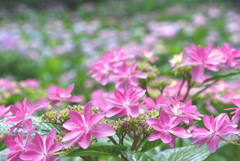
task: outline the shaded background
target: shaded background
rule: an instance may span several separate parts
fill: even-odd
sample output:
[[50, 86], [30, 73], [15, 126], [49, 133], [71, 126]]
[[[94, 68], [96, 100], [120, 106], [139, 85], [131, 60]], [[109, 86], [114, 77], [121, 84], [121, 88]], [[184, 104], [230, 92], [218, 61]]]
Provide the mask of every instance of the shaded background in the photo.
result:
[[[91, 64], [98, 59], [109, 50], [113, 50], [121, 47], [128, 53], [139, 55], [145, 50], [152, 49], [160, 59], [156, 63], [160, 71], [164, 75], [172, 75], [170, 66], [168, 61], [174, 54], [178, 54], [186, 47], [193, 43], [205, 46], [210, 42], [220, 46], [225, 42], [229, 42], [234, 47], [239, 48], [240, 40], [240, 15], [239, 11], [240, 1], [236, 0], [167, 0], [126, 0], [122, 1], [98, 0], [86, 1], [74, 0], [61, 0], [48, 2], [50, 0], [21, 0], [20, 4], [18, 0], [0, 0], [0, 77], [10, 80], [19, 81], [25, 80], [29, 78], [33, 78], [41, 82], [41, 86], [44, 90], [51, 84], [56, 84], [65, 88], [73, 82], [76, 86], [74, 92], [83, 95], [86, 101], [90, 100], [90, 95], [93, 90], [101, 86], [87, 75]], [[226, 161], [229, 160], [239, 160], [240, 156], [239, 152], [240, 148], [236, 146], [228, 145], [225, 148], [219, 149], [217, 153], [210, 156], [208, 160]]]

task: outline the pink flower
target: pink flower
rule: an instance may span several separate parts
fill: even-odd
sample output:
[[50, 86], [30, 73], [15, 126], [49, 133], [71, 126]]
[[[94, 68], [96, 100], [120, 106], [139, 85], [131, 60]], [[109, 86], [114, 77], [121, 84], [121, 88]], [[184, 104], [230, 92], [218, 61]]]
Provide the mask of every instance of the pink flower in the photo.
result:
[[205, 67], [210, 70], [213, 71], [218, 71], [218, 69], [217, 65], [219, 65], [220, 64], [222, 60], [222, 56], [223, 55], [219, 54], [216, 55], [210, 53], [212, 53], [212, 49], [213, 45], [211, 44], [210, 44], [204, 49], [199, 45], [200, 46], [195, 46], [193, 43], [192, 46], [188, 48], [185, 48], [185, 52], [187, 53], [189, 57], [186, 58], [180, 66], [193, 65], [195, 65]]
[[70, 111], [69, 114], [70, 120], [66, 121], [63, 125], [63, 126], [66, 130], [70, 131], [69, 133], [65, 135], [62, 141], [66, 142], [65, 147], [66, 148], [70, 147], [73, 143], [77, 142], [79, 146], [81, 146], [83, 149], [87, 149], [90, 143], [91, 137], [92, 134], [95, 138], [100, 138], [114, 135], [115, 134], [115, 130], [109, 125], [103, 123], [101, 124], [97, 124], [105, 115], [104, 113], [92, 114], [92, 107], [91, 103], [87, 103], [84, 110], [84, 115], [80, 115], [78, 112], [74, 111]]
[[236, 58], [239, 58], [240, 56], [240, 50], [232, 48], [231, 47], [228, 43], [224, 43], [223, 47], [218, 49], [220, 50], [220, 51], [223, 55], [223, 60], [224, 58], [226, 63], [225, 64], [231, 67], [235, 68], [239, 68], [239, 64], [240, 60]]
[[91, 98], [92, 102], [91, 100], [93, 107], [94, 107], [98, 108], [104, 112], [108, 111], [109, 108], [111, 108], [111, 104], [105, 99], [107, 98], [109, 94], [102, 89], [100, 88], [95, 90], [94, 90], [91, 95]]
[[71, 93], [74, 87], [74, 84], [71, 85], [65, 89], [66, 90], [59, 88], [61, 87], [57, 87], [55, 92], [51, 93], [48, 94], [48, 98], [55, 101], [52, 102], [52, 104], [61, 105], [61, 104], [63, 100], [66, 101], [64, 100], [71, 102], [80, 102], [81, 100], [81, 98], [75, 95], [71, 95]]
[[146, 109], [149, 110], [160, 110], [160, 106], [164, 104], [165, 104], [165, 100], [163, 100], [163, 96], [161, 94], [157, 97], [156, 102], [156, 104], [153, 99], [149, 97], [145, 97], [144, 99], [144, 103], [146, 103], [142, 106]]
[[23, 132], [21, 133], [20, 134], [17, 130], [17, 136], [15, 137], [10, 136], [10, 135], [5, 138], [5, 143], [7, 147], [8, 148], [11, 150], [6, 152], [2, 155], [9, 155], [7, 160], [5, 161], [23, 161], [23, 160], [19, 158], [19, 155], [25, 151], [25, 146], [29, 143], [29, 139], [32, 133], [36, 127], [36, 126], [32, 127], [27, 133], [26, 140], [25, 138], [25, 142], [24, 144]]
[[144, 51], [143, 54], [140, 55], [140, 57], [146, 58], [148, 60], [152, 63], [153, 63], [160, 58], [156, 57], [153, 57], [154, 52], [151, 50], [146, 50], [148, 51]]
[[163, 143], [167, 144], [170, 147], [174, 147], [175, 145], [175, 138], [170, 134], [172, 134], [180, 138], [188, 138], [192, 136], [182, 127], [176, 127], [180, 122], [181, 121], [179, 118], [173, 117], [169, 117], [167, 113], [163, 110], [161, 110], [159, 118], [155, 118], [147, 119], [146, 121], [152, 128], [156, 130], [157, 131], [152, 132], [147, 140], [152, 141], [160, 139], [161, 139]]
[[182, 63], [183, 59], [183, 52], [180, 53], [180, 54], [172, 56], [174, 57], [169, 60], [169, 61], [171, 65], [171, 67], [173, 67], [177, 65], [178, 64]]
[[170, 117], [172, 117], [174, 116], [178, 118], [187, 124], [192, 123], [194, 118], [196, 120], [200, 120], [202, 119], [198, 117], [200, 116], [204, 116], [197, 111], [197, 107], [194, 105], [192, 105], [192, 101], [180, 102], [178, 97], [176, 96], [173, 98], [167, 95], [166, 96], [166, 104], [163, 106], [162, 104], [161, 106]]
[[124, 83], [124, 87], [125, 87], [130, 84], [131, 85], [136, 87], [137, 85], [138, 87], [138, 83], [137, 78], [145, 79], [147, 78], [145, 74], [140, 71], [135, 71], [135, 70], [137, 66], [137, 62], [134, 63], [129, 66], [126, 66], [126, 62], [122, 62], [124, 63], [122, 65], [115, 68], [113, 76], [114, 77], [120, 78], [116, 83], [115, 85], [117, 89], [122, 83]]
[[118, 117], [124, 116], [124, 115], [128, 114], [133, 117], [137, 117], [139, 114], [139, 109], [138, 104], [139, 106], [138, 100], [145, 94], [145, 90], [143, 90], [137, 91], [132, 88], [133, 87], [129, 85], [126, 89], [122, 92], [116, 89], [112, 95], [111, 94], [109, 98], [106, 99], [114, 105], [107, 111], [106, 115], [107, 117], [111, 117], [117, 114]]
[[12, 116], [12, 113], [10, 111], [10, 107], [8, 106], [9, 107], [5, 107], [5, 105], [0, 105], [0, 119], [2, 119], [7, 118]]
[[240, 100], [238, 99], [231, 99], [232, 103], [236, 105], [238, 107], [233, 107], [225, 109], [223, 110], [236, 110], [232, 112], [230, 113], [235, 115], [232, 117], [232, 120], [236, 119], [238, 116], [240, 119]]
[[28, 79], [25, 81], [20, 83], [20, 84], [22, 87], [23, 88], [36, 88], [36, 89], [40, 88], [40, 82], [35, 79]]
[[[42, 138], [36, 131], [35, 135], [34, 142], [25, 146], [25, 150], [27, 150], [21, 154], [20, 157], [22, 160], [37, 161], [52, 161], [56, 159], [57, 157], [52, 155], [56, 152], [62, 149], [63, 147], [62, 143], [56, 142], [54, 144], [54, 140], [56, 135], [56, 129], [53, 129], [53, 130], [49, 132], [47, 136], [44, 138]], [[60, 161], [59, 159], [56, 161]]]
[[[203, 122], [207, 129], [203, 128], [197, 128], [193, 129], [191, 133], [193, 137], [192, 144], [199, 142], [199, 145], [196, 147], [199, 147], [205, 143], [206, 142], [208, 142], [207, 145], [210, 151], [213, 153], [217, 150], [218, 144], [220, 137], [223, 137], [228, 135], [237, 134], [239, 133], [237, 129], [234, 127], [238, 127], [237, 126], [236, 122], [238, 122], [239, 118], [238, 118], [232, 122], [231, 123], [227, 115], [228, 114], [223, 113], [219, 115], [215, 118], [215, 120], [213, 116], [209, 116], [205, 115], [203, 119]], [[209, 130], [209, 131], [207, 130], [208, 128]]]
[[10, 118], [3, 123], [5, 126], [5, 124], [9, 124], [16, 123], [16, 125], [11, 128], [9, 132], [9, 135], [15, 128], [19, 129], [23, 122], [23, 126], [22, 127], [24, 131], [28, 131], [28, 129], [30, 129], [32, 125], [32, 120], [30, 119], [26, 119], [29, 117], [37, 110], [40, 108], [42, 108], [42, 106], [37, 106], [29, 107], [29, 105], [27, 103], [27, 98], [25, 97], [21, 104], [20, 102], [17, 106], [11, 105], [10, 106], [11, 111], [14, 116], [17, 116], [13, 118]]

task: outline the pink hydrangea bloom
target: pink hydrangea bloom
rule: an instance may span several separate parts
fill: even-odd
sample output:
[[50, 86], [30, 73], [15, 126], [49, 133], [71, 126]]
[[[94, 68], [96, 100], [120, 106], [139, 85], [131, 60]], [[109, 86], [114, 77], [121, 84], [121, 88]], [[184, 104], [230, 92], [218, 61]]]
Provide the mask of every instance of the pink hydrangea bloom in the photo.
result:
[[223, 55], [223, 59], [224, 59], [226, 63], [225, 64], [231, 67], [235, 68], [239, 68], [239, 64], [240, 60], [236, 58], [239, 58], [240, 56], [240, 51], [239, 49], [235, 49], [231, 47], [228, 43], [224, 43], [223, 47], [222, 48], [218, 48], [218, 49]]
[[17, 135], [16, 137], [10, 136], [10, 135], [5, 138], [5, 144], [10, 151], [5, 152], [3, 155], [9, 155], [7, 160], [5, 161], [23, 161], [23, 160], [19, 158], [19, 155], [23, 153], [25, 150], [25, 146], [29, 143], [29, 139], [32, 133], [36, 127], [37, 126], [33, 126], [27, 133], [27, 137], [26, 135], [25, 144], [24, 141], [23, 132], [21, 133], [20, 134], [17, 130]]
[[114, 92], [107, 100], [113, 104], [113, 107], [112, 107], [107, 111], [106, 116], [109, 117], [116, 115], [119, 117], [123, 116], [127, 114], [133, 117], [137, 117], [139, 114], [139, 106], [138, 108], [139, 103], [138, 100], [145, 94], [145, 90], [139, 90], [141, 91], [134, 90], [132, 86], [129, 85], [126, 89], [122, 92], [117, 89]]
[[147, 140], [152, 141], [160, 139], [161, 139], [163, 143], [167, 144], [170, 147], [174, 147], [175, 145], [175, 138], [170, 134], [172, 134], [180, 138], [188, 138], [192, 136], [182, 127], [175, 127], [180, 123], [181, 119], [174, 117], [169, 117], [167, 113], [163, 110], [161, 110], [159, 118], [151, 118], [146, 120], [146, 121], [152, 128], [156, 130], [157, 131], [152, 132]]
[[92, 134], [95, 138], [100, 138], [114, 135], [115, 131], [110, 125], [102, 123], [103, 124], [97, 124], [103, 117], [104, 119], [105, 114], [103, 113], [92, 114], [92, 107], [91, 103], [87, 103], [84, 110], [84, 115], [80, 115], [78, 112], [74, 111], [70, 111], [69, 114], [70, 120], [66, 121], [63, 125], [63, 126], [66, 130], [70, 131], [69, 133], [65, 135], [62, 141], [66, 142], [65, 147], [66, 148], [70, 147], [73, 143], [77, 142], [79, 146], [81, 146], [83, 149], [87, 149], [90, 143], [91, 137]]
[[218, 71], [218, 69], [217, 65], [218, 65], [221, 63], [222, 59], [223, 56], [220, 54], [215, 54], [217, 55], [212, 54], [211, 55], [213, 46], [214, 45], [210, 44], [204, 49], [199, 45], [199, 46], [192, 44], [192, 46], [187, 48], [185, 48], [185, 51], [188, 55], [185, 60], [184, 60], [180, 66], [193, 65], [201, 66], [202, 68], [205, 67], [210, 70], [213, 71]]
[[232, 117], [232, 120], [237, 119], [235, 118], [240, 117], [240, 100], [238, 99], [231, 99], [232, 103], [236, 105], [238, 107], [233, 107], [225, 109], [223, 110], [236, 110], [232, 112], [230, 113], [235, 115]]
[[32, 120], [30, 119], [26, 119], [29, 117], [37, 110], [40, 108], [42, 108], [42, 106], [38, 106], [29, 107], [29, 105], [27, 103], [27, 98], [25, 97], [21, 104], [20, 102], [17, 106], [11, 105], [10, 106], [11, 111], [14, 116], [17, 116], [13, 118], [10, 118], [3, 123], [4, 125], [9, 124], [16, 123], [16, 125], [15, 125], [10, 129], [9, 133], [11, 133], [15, 128], [19, 129], [23, 122], [23, 126], [22, 127], [24, 131], [28, 131], [31, 128], [32, 124]]
[[200, 116], [204, 116], [197, 111], [197, 107], [194, 105], [192, 105], [192, 101], [180, 102], [178, 97], [176, 96], [173, 98], [167, 95], [166, 96], [166, 103], [163, 107], [163, 105], [161, 105], [162, 109], [164, 109], [167, 114], [172, 117], [174, 116], [178, 118], [187, 124], [193, 122], [193, 119], [197, 120], [201, 120]]
[[[20, 157], [22, 160], [37, 161], [52, 161], [56, 159], [57, 157], [52, 155], [56, 152], [62, 149], [63, 147], [62, 143], [56, 142], [54, 144], [54, 140], [56, 135], [56, 129], [54, 129], [50, 131], [47, 136], [43, 138], [36, 132], [35, 134], [35, 138], [33, 139], [33, 143], [28, 144], [25, 146], [25, 150], [27, 150], [21, 154]], [[59, 159], [56, 161], [60, 161]]]
[[165, 104], [166, 101], [164, 100], [162, 95], [161, 94], [157, 97], [156, 102], [156, 104], [153, 99], [149, 97], [145, 97], [144, 100], [144, 102], [143, 107], [148, 110], [160, 110], [160, 106]]
[[110, 95], [108, 93], [103, 90], [104, 89], [99, 88], [99, 89], [94, 90], [91, 95], [91, 100], [92, 100], [91, 102], [93, 106], [93, 107], [98, 108], [104, 112], [108, 111], [109, 108], [111, 108], [111, 104], [105, 99]]
[[206, 142], [208, 142], [207, 145], [210, 151], [213, 153], [217, 150], [218, 144], [220, 137], [223, 137], [229, 135], [237, 134], [240, 132], [234, 127], [238, 127], [237, 126], [236, 122], [238, 122], [239, 118], [238, 118], [232, 122], [231, 123], [227, 115], [228, 114], [223, 113], [219, 115], [215, 118], [215, 120], [213, 116], [209, 116], [205, 115], [203, 119], [203, 122], [207, 129], [203, 128], [197, 128], [193, 129], [191, 133], [193, 137], [192, 144], [199, 142], [199, 145], [196, 147], [199, 147], [205, 143]]
[[101, 82], [102, 85], [106, 85], [108, 83], [110, 75], [112, 74], [114, 69], [116, 65], [122, 64], [122, 61], [133, 58], [135, 56], [127, 54], [123, 52], [121, 48], [118, 49], [114, 51], [110, 51], [106, 54], [101, 57], [100, 60], [94, 62], [92, 66], [91, 65], [91, 70], [87, 73], [89, 74], [93, 74], [92, 77], [99, 82]]
[[71, 85], [65, 89], [65, 90], [59, 87], [56, 88], [56, 91], [48, 94], [48, 98], [52, 100], [53, 100], [52, 104], [61, 105], [62, 101], [65, 100], [63, 101], [76, 102], [80, 102], [81, 100], [81, 98], [75, 95], [71, 95], [71, 93], [74, 88], [74, 84]]
[[4, 106], [6, 105], [0, 105], [0, 119], [2, 119], [7, 118], [12, 116], [12, 113], [10, 111], [10, 106], [6, 107]]
[[126, 62], [123, 62], [122, 65], [119, 66], [114, 69], [114, 72], [113, 77], [120, 78], [116, 83], [115, 85], [117, 89], [121, 84], [125, 83], [124, 84], [123, 86], [125, 87], [130, 84], [131, 85], [136, 87], [138, 84], [137, 78], [145, 79], [148, 77], [145, 74], [140, 71], [135, 71], [135, 70], [137, 66], [137, 62], [134, 63], [128, 66], [127, 67]]

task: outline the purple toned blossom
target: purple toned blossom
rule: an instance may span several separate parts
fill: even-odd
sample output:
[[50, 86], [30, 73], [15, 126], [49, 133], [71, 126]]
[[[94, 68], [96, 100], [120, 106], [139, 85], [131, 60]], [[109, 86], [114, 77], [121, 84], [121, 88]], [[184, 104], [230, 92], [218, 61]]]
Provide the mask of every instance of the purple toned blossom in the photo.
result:
[[181, 65], [181, 66], [192, 65], [198, 65], [202, 67], [206, 67], [208, 69], [212, 71], [218, 71], [218, 69], [217, 65], [218, 65], [221, 63], [222, 59], [223, 56], [220, 54], [215, 54], [217, 55], [212, 54], [212, 50], [213, 46], [214, 45], [210, 44], [204, 49], [199, 45], [199, 46], [192, 44], [192, 46], [187, 48], [185, 48], [185, 52], [187, 53], [188, 57], [186, 57], [186, 58]]
[[5, 105], [0, 105], [0, 119], [2, 119], [7, 118], [12, 116], [12, 113], [10, 111], [10, 107], [8, 106], [9, 107], [5, 107]]
[[15, 106], [14, 105], [10, 105], [10, 108], [12, 113], [15, 117], [14, 118], [10, 118], [3, 123], [4, 125], [9, 124], [16, 123], [16, 125], [15, 125], [10, 129], [9, 134], [16, 128], [19, 129], [22, 124], [24, 125], [22, 127], [24, 131], [28, 131], [31, 128], [32, 124], [32, 120], [30, 119], [26, 119], [29, 117], [37, 110], [40, 108], [42, 108], [42, 106], [38, 106], [38, 105], [31, 107], [27, 104], [27, 98], [25, 97], [23, 101]]
[[37, 126], [33, 126], [27, 133], [27, 137], [26, 135], [25, 144], [24, 141], [23, 132], [21, 133], [20, 134], [17, 130], [17, 135], [16, 137], [10, 136], [10, 135], [5, 138], [5, 144], [10, 151], [5, 152], [3, 155], [9, 155], [7, 160], [5, 161], [24, 161], [18, 157], [20, 156], [18, 155], [22, 154], [25, 150], [26, 145], [29, 144], [29, 139], [32, 133], [36, 127]]
[[129, 85], [123, 92], [117, 89], [111, 94], [109, 98], [106, 99], [114, 105], [107, 111], [106, 115], [107, 117], [111, 117], [115, 115], [116, 115], [119, 117], [123, 116], [127, 114], [133, 117], [137, 117], [139, 114], [139, 106], [138, 108], [139, 103], [138, 100], [145, 94], [145, 90], [139, 90], [141, 91], [134, 90], [132, 86]]
[[[63, 147], [62, 143], [56, 142], [54, 144], [54, 140], [56, 135], [56, 129], [53, 129], [53, 130], [49, 132], [47, 136], [44, 138], [41, 137], [36, 131], [35, 136], [33, 143], [27, 144], [25, 147], [25, 152], [24, 152], [20, 155], [20, 159], [24, 160], [35, 161], [52, 161], [56, 159], [57, 157], [52, 155], [56, 152], [62, 149]], [[60, 161], [59, 159], [56, 161]]]
[[166, 104], [163, 106], [162, 104], [161, 106], [170, 117], [174, 117], [174, 116], [178, 118], [187, 124], [193, 122], [193, 118], [195, 120], [200, 120], [202, 119], [198, 117], [204, 116], [197, 111], [197, 107], [194, 105], [192, 105], [192, 101], [180, 102], [178, 97], [176, 96], [173, 98], [167, 95], [166, 96]]
[[65, 90], [59, 87], [56, 87], [56, 91], [48, 94], [48, 98], [54, 101], [51, 102], [53, 103], [51, 104], [61, 105], [62, 101], [75, 102], [81, 102], [81, 98], [75, 95], [71, 95], [71, 93], [74, 88], [74, 84], [71, 85], [65, 89]]
[[115, 85], [117, 89], [121, 84], [125, 83], [124, 84], [123, 86], [126, 87], [127, 85], [138, 86], [138, 83], [137, 78], [145, 79], [148, 77], [145, 74], [140, 71], [135, 71], [135, 70], [137, 66], [137, 62], [134, 63], [128, 66], [127, 67], [126, 62], [123, 62], [122, 65], [119, 66], [114, 69], [114, 72], [113, 77], [120, 78], [116, 83]]
[[149, 97], [145, 97], [144, 100], [144, 102], [143, 107], [148, 110], [160, 110], [160, 106], [165, 104], [166, 101], [164, 100], [162, 95], [161, 94], [157, 97], [156, 102], [156, 104], [153, 99]]
[[238, 118], [236, 119], [232, 122], [230, 122], [230, 120], [227, 115], [228, 114], [223, 113], [219, 115], [215, 118], [215, 120], [213, 116], [209, 116], [205, 115], [203, 119], [203, 122], [207, 129], [203, 128], [197, 128], [193, 129], [191, 133], [193, 137], [192, 144], [199, 142], [199, 145], [196, 147], [199, 147], [205, 143], [206, 142], [209, 149], [213, 154], [217, 149], [220, 138], [228, 135], [238, 134], [239, 133], [237, 129], [236, 130], [238, 120], [240, 119]]
[[180, 138], [188, 138], [192, 136], [182, 127], [175, 127], [180, 123], [181, 119], [174, 117], [169, 117], [167, 113], [163, 110], [161, 110], [159, 118], [151, 118], [146, 120], [146, 121], [155, 131], [151, 133], [148, 139], [150, 141], [161, 139], [163, 143], [167, 144], [170, 147], [174, 147], [175, 145], [175, 138], [170, 134], [172, 134]]
[[66, 121], [63, 125], [63, 126], [66, 130], [70, 131], [69, 133], [65, 135], [62, 141], [66, 142], [65, 144], [65, 148], [67, 148], [74, 144], [73, 143], [77, 142], [79, 146], [80, 146], [84, 149], [87, 149], [90, 143], [91, 137], [92, 134], [95, 138], [100, 138], [114, 135], [115, 134], [115, 130], [109, 125], [104, 123], [100, 124], [96, 124], [106, 115], [104, 113], [92, 114], [92, 107], [91, 103], [87, 103], [84, 110], [84, 115], [80, 115], [78, 112], [74, 111], [70, 111], [69, 114], [70, 120]]

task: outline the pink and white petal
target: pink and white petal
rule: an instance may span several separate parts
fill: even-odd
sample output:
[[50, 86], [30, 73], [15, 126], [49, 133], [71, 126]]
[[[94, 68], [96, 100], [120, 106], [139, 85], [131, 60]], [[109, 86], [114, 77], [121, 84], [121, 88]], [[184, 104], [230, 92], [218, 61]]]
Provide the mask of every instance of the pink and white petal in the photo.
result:
[[78, 142], [78, 146], [79, 144], [83, 149], [87, 149], [89, 146], [91, 138], [91, 133], [84, 133], [81, 137]]
[[111, 117], [118, 114], [119, 113], [123, 110], [123, 108], [117, 107], [113, 107], [107, 111], [106, 116], [107, 117]]
[[160, 137], [162, 141], [162, 142], [166, 144], [171, 142], [172, 140], [172, 135], [170, 133], [166, 132], [161, 132]]
[[54, 142], [54, 141], [56, 134], [56, 129], [55, 128], [49, 132], [46, 137], [46, 143], [45, 141], [46, 145], [46, 150], [48, 151]]
[[219, 137], [215, 135], [214, 137], [213, 135], [213, 137], [207, 144], [208, 147], [211, 152], [212, 153], [216, 152], [217, 148], [218, 148], [218, 144], [220, 139]]
[[71, 120], [67, 120], [69, 121], [64, 122], [63, 127], [68, 130], [71, 131], [75, 131], [80, 130], [85, 126], [83, 126], [77, 124], [73, 121]]
[[115, 133], [115, 131], [110, 125], [106, 124], [99, 124], [97, 125], [90, 130], [91, 134], [96, 138], [100, 138], [114, 135]]
[[30, 119], [25, 120], [23, 123], [23, 127], [21, 128], [25, 131], [29, 131], [31, 129], [32, 125], [32, 120]]
[[155, 118], [149, 118], [151, 119], [147, 119], [146, 121], [149, 125], [150, 126], [153, 124], [159, 124], [159, 119]]
[[23, 152], [20, 156], [20, 158], [23, 160], [31, 160], [35, 159], [36, 160], [40, 160], [44, 158], [44, 157], [43, 153], [38, 153], [34, 151], [30, 150], [29, 150], [25, 152]]
[[57, 142], [55, 142], [55, 143], [51, 145], [50, 150], [49, 149], [48, 154], [52, 154], [62, 149], [63, 147], [63, 145], [61, 143]]
[[127, 113], [133, 117], [138, 117], [139, 115], [139, 108], [136, 106], [129, 106], [131, 107], [127, 108]]
[[155, 131], [151, 133], [148, 139], [148, 141], [154, 141], [160, 139], [160, 136], [161, 132]]
[[70, 94], [73, 90], [74, 88], [74, 84], [72, 84], [68, 87], [67, 87], [65, 91], [66, 95]]
[[85, 105], [84, 112], [84, 118], [87, 124], [90, 124], [91, 119], [92, 115], [92, 106], [91, 102], [89, 102]]
[[71, 102], [81, 102], [82, 100], [79, 96], [73, 95], [71, 97], [66, 99], [66, 101]]
[[91, 127], [92, 126], [99, 122], [101, 119], [105, 117], [105, 114], [103, 113], [96, 113], [98, 114], [93, 114], [91, 118], [89, 126]]
[[139, 71], [135, 71], [134, 74], [135, 77], [143, 79], [146, 79], [147, 77], [143, 72]]
[[134, 76], [130, 76], [128, 80], [130, 82], [128, 83], [135, 87], [138, 86], [138, 82], [136, 77]]
[[56, 93], [50, 93], [46, 95], [49, 97], [48, 98], [52, 100], [60, 100], [60, 98], [58, 94]]
[[191, 133], [190, 135], [183, 127], [177, 127], [169, 131], [171, 133], [176, 136], [180, 138], [187, 138], [191, 137]]

